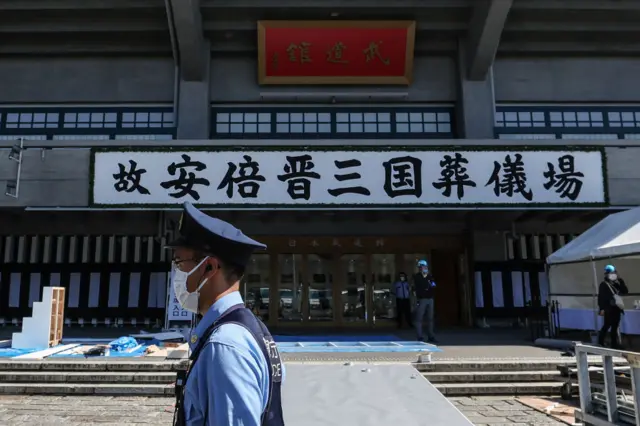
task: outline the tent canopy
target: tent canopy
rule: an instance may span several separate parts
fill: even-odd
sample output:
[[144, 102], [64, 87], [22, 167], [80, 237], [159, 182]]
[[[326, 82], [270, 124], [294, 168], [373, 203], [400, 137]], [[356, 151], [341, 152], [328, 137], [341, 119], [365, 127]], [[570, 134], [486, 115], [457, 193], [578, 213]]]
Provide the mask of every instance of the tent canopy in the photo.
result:
[[629, 257], [640, 254], [640, 207], [613, 214], [605, 218], [575, 239], [557, 251], [547, 257], [547, 264], [550, 265], [603, 259], [613, 257]]

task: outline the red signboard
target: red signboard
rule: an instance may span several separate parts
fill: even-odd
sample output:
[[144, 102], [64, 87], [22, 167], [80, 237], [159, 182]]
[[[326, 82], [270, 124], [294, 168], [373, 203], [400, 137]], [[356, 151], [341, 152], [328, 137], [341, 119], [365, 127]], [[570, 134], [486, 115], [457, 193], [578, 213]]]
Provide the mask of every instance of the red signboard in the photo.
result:
[[259, 84], [382, 84], [407, 85], [411, 83], [412, 75], [415, 34], [415, 21], [258, 21]]

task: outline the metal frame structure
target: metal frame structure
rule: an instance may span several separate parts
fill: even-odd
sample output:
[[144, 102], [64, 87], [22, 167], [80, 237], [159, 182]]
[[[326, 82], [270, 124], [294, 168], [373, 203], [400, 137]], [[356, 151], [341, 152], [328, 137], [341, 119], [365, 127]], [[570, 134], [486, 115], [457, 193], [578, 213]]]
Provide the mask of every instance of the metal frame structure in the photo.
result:
[[[623, 422], [629, 424], [640, 425], [640, 353], [629, 352], [580, 344], [576, 344], [575, 349], [576, 354], [580, 397], [580, 410], [576, 410], [575, 415], [576, 420], [580, 420], [586, 425], [602, 426], [619, 425]], [[618, 402], [613, 357], [628, 359], [630, 366], [633, 397], [634, 418], [630, 418], [628, 412], [621, 412]], [[595, 415], [598, 411], [597, 406], [594, 402], [598, 400], [592, 395], [589, 371], [588, 355], [602, 355], [605, 382], [604, 391], [607, 421]]]

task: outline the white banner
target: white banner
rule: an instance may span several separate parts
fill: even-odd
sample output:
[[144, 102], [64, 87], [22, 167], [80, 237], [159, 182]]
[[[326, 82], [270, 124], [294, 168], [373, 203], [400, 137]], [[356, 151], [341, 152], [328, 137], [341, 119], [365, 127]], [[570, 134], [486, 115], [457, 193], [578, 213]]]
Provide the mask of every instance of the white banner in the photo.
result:
[[187, 151], [183, 152], [125, 151], [94, 152], [92, 195], [93, 205], [162, 206], [190, 201], [202, 205], [271, 205], [336, 207], [345, 206], [434, 206], [461, 205], [602, 204], [606, 202], [602, 152], [598, 150], [579, 150], [461, 151], [277, 151]]
[[[169, 289], [167, 295], [168, 293], [166, 314], [168, 323], [172, 321], [191, 321], [193, 316], [192, 313], [182, 308], [180, 304], [175, 295], [175, 292], [173, 286], [173, 272], [169, 273], [168, 285]], [[167, 328], [169, 325], [167, 323]]]

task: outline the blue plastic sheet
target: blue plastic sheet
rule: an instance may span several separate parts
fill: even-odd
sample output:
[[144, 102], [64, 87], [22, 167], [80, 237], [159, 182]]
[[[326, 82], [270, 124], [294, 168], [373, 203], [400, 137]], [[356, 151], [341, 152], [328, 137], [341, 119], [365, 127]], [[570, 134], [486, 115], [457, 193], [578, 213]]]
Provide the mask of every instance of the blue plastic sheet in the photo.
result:
[[0, 350], [0, 358], [10, 358], [35, 352], [43, 349], [17, 349], [7, 348], [3, 348], [1, 349]]
[[118, 352], [125, 352], [138, 346], [138, 342], [132, 337], [125, 336], [113, 341], [109, 345], [111, 351]]

